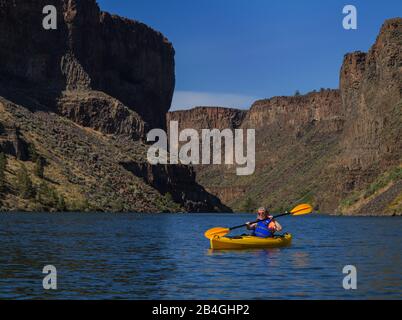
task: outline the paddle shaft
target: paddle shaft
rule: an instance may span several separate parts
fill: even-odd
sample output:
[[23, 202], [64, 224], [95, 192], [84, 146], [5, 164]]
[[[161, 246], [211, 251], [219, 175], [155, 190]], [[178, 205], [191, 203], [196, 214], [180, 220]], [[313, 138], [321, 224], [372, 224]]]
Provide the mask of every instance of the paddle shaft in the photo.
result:
[[[290, 212], [286, 213], [275, 216], [271, 219], [268, 218], [268, 219], [253, 221], [255, 222], [250, 222], [249, 224], [254, 224], [262, 221], [273, 220], [283, 216], [291, 215], [293, 213], [288, 213]], [[244, 224], [242, 225], [236, 226], [229, 229], [231, 231], [237, 229], [242, 228], [248, 225], [248, 224]]]

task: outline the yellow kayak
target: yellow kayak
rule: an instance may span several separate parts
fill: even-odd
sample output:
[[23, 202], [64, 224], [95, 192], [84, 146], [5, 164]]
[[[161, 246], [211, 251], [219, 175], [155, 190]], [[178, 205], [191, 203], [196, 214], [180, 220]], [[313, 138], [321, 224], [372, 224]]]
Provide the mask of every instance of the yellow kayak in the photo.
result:
[[215, 236], [214, 238], [210, 239], [211, 249], [218, 250], [226, 250], [243, 249], [266, 248], [276, 248], [288, 246], [291, 244], [292, 238], [292, 234], [286, 234], [282, 236], [276, 236], [272, 238], [262, 238], [251, 236], [241, 236], [232, 238]]

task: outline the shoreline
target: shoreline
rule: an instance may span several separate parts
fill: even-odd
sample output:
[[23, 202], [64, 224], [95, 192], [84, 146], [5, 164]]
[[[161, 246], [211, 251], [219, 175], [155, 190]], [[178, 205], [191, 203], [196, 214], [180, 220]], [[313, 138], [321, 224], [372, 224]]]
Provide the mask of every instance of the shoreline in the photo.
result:
[[[77, 214], [101, 214], [122, 215], [127, 214], [150, 215], [254, 215], [254, 213], [249, 213], [211, 212], [160, 212], [122, 212], [100, 211], [31, 211], [15, 210], [10, 211], [0, 211], [0, 214], [64, 214], [68, 213]], [[319, 213], [314, 214], [309, 216], [312, 217], [316, 216], [325, 217], [379, 217], [398, 218], [402, 217], [402, 213], [398, 214], [351, 214]]]

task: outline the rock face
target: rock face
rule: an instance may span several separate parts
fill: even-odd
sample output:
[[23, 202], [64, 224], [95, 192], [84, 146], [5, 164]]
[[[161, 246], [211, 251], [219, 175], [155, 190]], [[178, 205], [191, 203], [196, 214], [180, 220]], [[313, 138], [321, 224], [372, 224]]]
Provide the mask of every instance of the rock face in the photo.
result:
[[[323, 90], [295, 97], [276, 97], [255, 102], [247, 112], [228, 109], [206, 108], [170, 113], [166, 119], [179, 121], [180, 128], [195, 128], [199, 130], [206, 128], [256, 129], [256, 172], [252, 177], [236, 177], [233, 168], [210, 166], [196, 167], [198, 181], [210, 191], [223, 199], [225, 203], [238, 211], [244, 210], [243, 206], [250, 198], [257, 205], [266, 205], [280, 210], [292, 203], [310, 201], [323, 212], [341, 212], [347, 214], [402, 214], [402, 208], [402, 160], [402, 18], [395, 18], [385, 22], [375, 43], [368, 53], [357, 52], [346, 55], [341, 68], [339, 90]], [[233, 117], [240, 121], [232, 122]]]
[[8, 125], [8, 127], [1, 125], [0, 130], [0, 151], [13, 156], [20, 160], [25, 161], [29, 159], [28, 150], [28, 145], [24, 139], [22, 138], [19, 130], [17, 127]]
[[[402, 18], [396, 18], [385, 21], [375, 43], [368, 53], [357, 52], [346, 55], [341, 69], [340, 82], [343, 103], [348, 117], [340, 144], [342, 152], [338, 158], [339, 165], [338, 170], [344, 173], [345, 186], [341, 192], [343, 198], [349, 193], [367, 189], [364, 196], [357, 200], [352, 196], [351, 202], [356, 201], [355, 212], [363, 213], [372, 212], [376, 213], [387, 211], [387, 207], [391, 206], [389, 213], [402, 213], [402, 194], [400, 169], [402, 156], [402, 76]], [[387, 175], [396, 177], [387, 186], [384, 180], [389, 170], [393, 172]], [[370, 197], [371, 191], [381, 187], [380, 191]]]
[[392, 19], [385, 22], [375, 44], [368, 53], [358, 52], [346, 55], [341, 69], [340, 84], [343, 102], [349, 118], [341, 144], [344, 149], [345, 163], [349, 169], [367, 169], [378, 161], [381, 167], [399, 163], [402, 147], [401, 133], [402, 133], [401, 108], [400, 104], [402, 97], [402, 19]]
[[343, 107], [340, 98], [340, 94], [338, 90], [323, 90], [320, 92], [312, 92], [306, 95], [290, 97], [275, 97], [271, 99], [257, 101], [253, 105], [242, 123], [242, 127], [256, 128], [258, 130], [274, 126], [277, 130], [292, 131], [297, 135], [301, 133], [306, 127], [306, 125], [319, 126], [322, 133], [330, 133], [339, 132], [343, 127], [344, 118], [342, 110]]
[[[82, 210], [73, 203], [78, 199], [90, 210], [134, 211], [143, 212], [178, 211], [231, 211], [196, 182], [194, 172], [190, 167], [174, 166], [167, 168], [151, 167], [139, 170], [146, 162], [147, 147], [143, 141], [146, 134], [151, 128], [164, 128], [166, 115], [171, 103], [175, 82], [174, 47], [163, 35], [142, 23], [109, 14], [100, 10], [95, 0], [18, 0], [8, 1], [0, 0], [0, 151], [7, 154], [10, 168], [6, 171], [7, 193], [0, 193], [0, 208], [4, 210], [50, 210], [55, 209], [41, 199], [40, 186], [47, 183], [70, 202], [70, 210]], [[39, 190], [35, 199], [21, 199], [15, 184], [17, 168], [23, 163], [32, 176], [34, 185]], [[27, 155], [29, 145], [34, 146], [47, 165], [45, 172], [46, 182], [33, 177], [34, 165]], [[57, 11], [57, 30], [45, 30], [41, 24], [46, 15], [42, 13], [43, 7], [53, 5]]]
[[[180, 129], [189, 128], [195, 128], [199, 130], [206, 128], [256, 129], [256, 171], [253, 175], [244, 177], [237, 177], [233, 167], [217, 166], [195, 166], [198, 181], [208, 190], [219, 197], [226, 204], [238, 211], [245, 210], [242, 205], [248, 198], [252, 198], [254, 203], [268, 204], [279, 209], [285, 201], [293, 201], [310, 193], [310, 181], [316, 181], [322, 170], [322, 160], [335, 151], [335, 146], [342, 132], [345, 119], [339, 90], [323, 90], [319, 92], [313, 92], [303, 96], [285, 97], [276, 97], [255, 102], [248, 112], [223, 108], [219, 111], [215, 107], [208, 112], [204, 109], [197, 108], [193, 110], [169, 113], [168, 120], [178, 120]], [[200, 112], [204, 112], [205, 120], [202, 120]], [[190, 119], [195, 119], [193, 126]], [[234, 117], [239, 121], [231, 121]], [[309, 181], [308, 186], [304, 180]]]
[[180, 130], [191, 128], [198, 130], [209, 128], [223, 129], [228, 128], [234, 129], [240, 126], [247, 112], [239, 110], [227, 108], [213, 107], [197, 107], [189, 111], [179, 111], [169, 112], [167, 115], [167, 126], [169, 126], [170, 121], [179, 121]]
[[[24, 86], [38, 92], [39, 86], [41, 95], [48, 95], [51, 100], [56, 99], [63, 90], [94, 90], [101, 91], [115, 98], [140, 115], [150, 128], [156, 127], [163, 128], [165, 121], [165, 114], [170, 107], [175, 83], [174, 68], [174, 50], [171, 44], [159, 33], [141, 23], [101, 12], [95, 0], [40, 0], [36, 1], [16, 0], [14, 1], [3, 1], [0, 6], [0, 80], [6, 84], [10, 84], [12, 88]], [[45, 16], [41, 10], [47, 5], [54, 5], [57, 9], [58, 25], [57, 30], [43, 30], [42, 21]], [[7, 91], [2, 84], [2, 95], [6, 97]]]
[[128, 136], [133, 139], [137, 140], [144, 137], [146, 130], [146, 124], [136, 112], [129, 109], [119, 101], [101, 92], [93, 91], [66, 91], [58, 102], [58, 110], [61, 115], [68, 118], [85, 127], [89, 127], [106, 134], [115, 134]]
[[223, 205], [219, 199], [205, 191], [205, 190], [201, 185], [194, 183], [196, 179], [195, 173], [192, 169], [188, 174], [189, 167], [182, 165], [173, 166], [169, 165], [151, 165], [147, 162], [142, 163], [130, 162], [121, 163], [125, 169], [131, 172], [136, 176], [141, 178], [156, 189], [163, 194], [169, 193], [174, 201], [178, 203], [183, 203], [186, 209], [191, 212], [206, 212], [210, 211], [227, 212], [231, 212], [230, 208]]
[[171, 121], [178, 121], [180, 130], [187, 128], [192, 128], [198, 130], [209, 128], [223, 129], [252, 128], [259, 130], [265, 130], [268, 128], [273, 128], [287, 132], [292, 131], [296, 135], [308, 124], [322, 126], [322, 133], [327, 132], [331, 133], [340, 131], [343, 127], [344, 118], [340, 94], [339, 90], [323, 90], [320, 92], [313, 92], [303, 96], [287, 97], [276, 97], [264, 100], [256, 101], [248, 111], [228, 108], [214, 107], [197, 107], [190, 110], [169, 112], [167, 116], [167, 124]]

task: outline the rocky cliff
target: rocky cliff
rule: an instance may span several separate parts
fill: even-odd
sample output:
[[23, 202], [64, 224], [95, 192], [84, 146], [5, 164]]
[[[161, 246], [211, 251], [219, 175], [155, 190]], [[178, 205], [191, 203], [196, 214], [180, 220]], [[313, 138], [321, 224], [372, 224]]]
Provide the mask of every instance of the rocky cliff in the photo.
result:
[[201, 130], [205, 128], [210, 128], [223, 129], [227, 128], [234, 129], [240, 126], [246, 114], [245, 111], [230, 108], [212, 107], [197, 107], [189, 111], [179, 111], [169, 112], [167, 115], [167, 124], [171, 121], [179, 121], [179, 131], [188, 128], [192, 128], [197, 130]]
[[293, 97], [276, 97], [255, 102], [247, 112], [228, 109], [206, 108], [170, 113], [166, 119], [179, 121], [181, 128], [256, 128], [256, 173], [248, 177], [237, 177], [232, 167], [202, 166], [196, 168], [199, 182], [237, 211], [246, 210], [248, 206], [267, 205], [279, 210], [291, 203], [309, 201], [322, 211], [350, 214], [400, 214], [402, 210], [402, 172], [401, 168], [402, 150], [402, 104], [401, 100], [402, 84], [402, 18], [398, 18], [385, 21], [375, 44], [368, 53], [356, 52], [345, 56], [341, 69], [339, 90], [323, 90]]
[[[195, 128], [199, 130], [206, 128], [256, 129], [256, 170], [253, 175], [240, 177], [236, 176], [234, 168], [223, 166], [196, 166], [198, 181], [227, 204], [238, 211], [247, 210], [243, 205], [251, 199], [256, 206], [260, 203], [268, 203], [278, 209], [285, 205], [286, 201], [293, 202], [310, 195], [311, 184], [321, 172], [323, 159], [335, 154], [336, 144], [342, 132], [345, 120], [340, 92], [336, 90], [322, 90], [318, 92], [312, 92], [306, 95], [290, 97], [276, 97], [264, 100], [256, 101], [248, 111], [242, 111], [222, 108], [221, 110], [213, 108], [208, 112], [204, 109], [197, 108], [189, 111], [172, 112], [168, 114], [167, 121], [178, 120], [181, 129], [188, 128]], [[238, 121], [231, 121], [238, 113], [241, 117], [235, 117]], [[199, 113], [204, 112], [205, 120], [199, 119], [203, 116]], [[191, 119], [196, 119], [192, 126]]]
[[401, 113], [400, 104], [402, 96], [402, 55], [401, 51], [402, 43], [402, 24], [401, 19], [392, 19], [385, 22], [375, 44], [368, 53], [358, 52], [346, 55], [341, 69], [340, 84], [343, 102], [349, 118], [341, 144], [344, 149], [346, 164], [349, 168], [365, 169], [377, 162], [385, 165], [397, 163], [400, 159], [402, 147], [401, 134]]
[[[46, 107], [55, 107], [48, 102], [58, 98], [62, 91], [81, 90], [97, 90], [115, 98], [140, 115], [150, 127], [163, 127], [165, 114], [170, 107], [175, 82], [174, 69], [174, 48], [162, 34], [141, 23], [101, 12], [95, 0], [40, 0], [34, 1], [22, 0], [3, 1], [0, 6], [0, 62], [0, 79], [4, 82], [2, 86], [3, 96], [6, 90], [5, 84], [10, 84], [10, 88], [25, 87], [35, 92], [41, 97], [47, 94]], [[45, 30], [42, 25], [43, 18], [42, 9], [47, 5], [54, 5], [57, 10], [57, 30]]]
[[342, 194], [346, 199], [346, 210], [349, 204], [351, 210], [355, 212], [402, 212], [402, 185], [401, 181], [402, 135], [402, 18], [396, 18], [385, 21], [375, 43], [367, 53], [357, 52], [346, 55], [341, 69], [340, 82], [343, 103], [348, 119], [340, 143], [341, 153], [337, 159], [339, 164], [339, 171], [344, 173], [345, 187]]
[[[146, 132], [153, 128], [164, 128], [166, 113], [170, 107], [175, 83], [174, 47], [162, 34], [139, 22], [112, 15], [101, 11], [95, 0], [20, 0], [6, 1], [0, 1], [0, 151], [7, 155], [7, 165], [0, 186], [0, 205], [3, 210], [100, 210], [149, 212], [172, 211], [231, 211], [196, 182], [194, 172], [190, 167], [172, 166], [167, 170], [155, 167], [148, 170], [131, 170], [147, 167], [146, 151], [147, 147], [143, 142]], [[45, 30], [41, 22], [45, 16], [41, 10], [48, 5], [54, 5], [57, 11], [57, 30]]]

